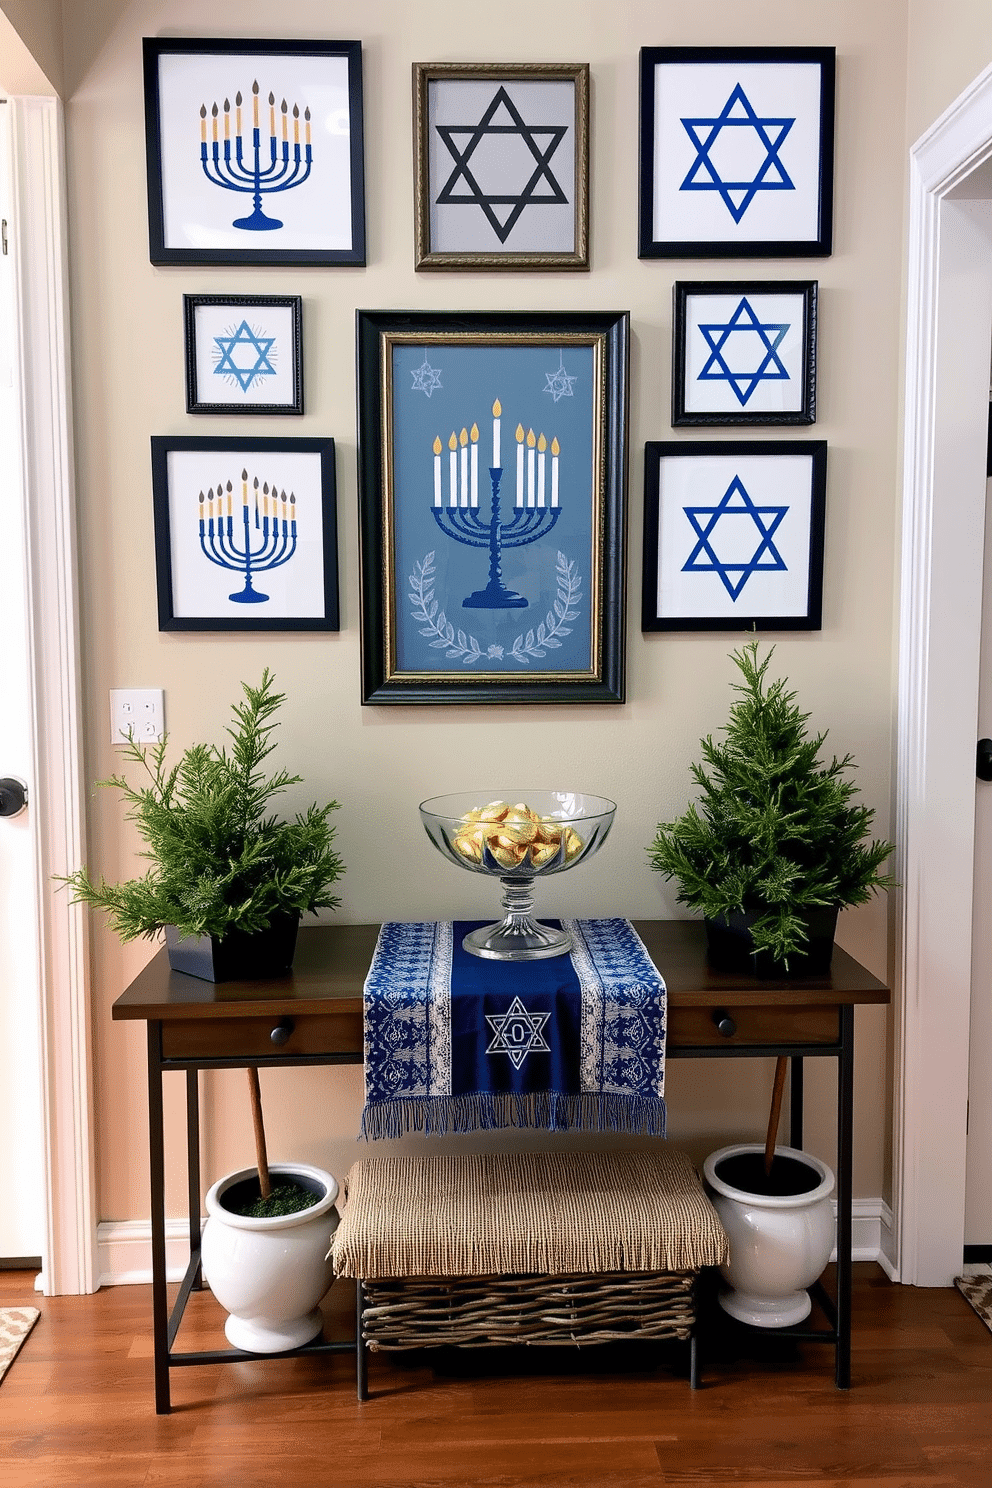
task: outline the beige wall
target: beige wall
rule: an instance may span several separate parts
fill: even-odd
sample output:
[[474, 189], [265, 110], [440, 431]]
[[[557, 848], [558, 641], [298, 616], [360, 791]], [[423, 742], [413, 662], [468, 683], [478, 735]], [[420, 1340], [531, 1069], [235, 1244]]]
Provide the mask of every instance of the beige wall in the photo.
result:
[[907, 60], [907, 136], [910, 144], [916, 141], [973, 80], [992, 62], [992, 7], [987, 0], [915, 0], [909, 0]]
[[62, 41], [60, 0], [3, 0], [0, 4], [0, 87], [15, 95], [49, 95], [62, 92]]
[[[644, 441], [670, 437], [671, 283], [694, 276], [819, 277], [820, 290], [818, 436], [830, 442], [823, 627], [817, 634], [776, 636], [775, 668], [789, 677], [834, 751], [857, 753], [861, 789], [886, 832], [893, 702], [893, 614], [905, 104], [905, 7], [894, 0], [838, 0], [829, 6], [715, 0], [691, 14], [647, 0], [506, 2], [497, 9], [455, 8], [446, 0], [343, 0], [337, 5], [284, 0], [277, 25], [263, 0], [204, 11], [194, 0], [65, 8], [68, 158], [88, 777], [103, 778], [117, 766], [108, 738], [108, 688], [162, 685], [173, 744], [219, 738], [240, 679], [255, 680], [268, 664], [287, 695], [279, 762], [307, 777], [288, 803], [338, 798], [344, 921], [483, 915], [496, 907], [492, 889], [437, 858], [418, 825], [417, 801], [444, 788], [487, 789], [510, 775], [521, 741], [544, 765], [527, 776], [609, 795], [620, 803], [615, 831], [600, 857], [542, 890], [544, 911], [666, 917], [677, 912], [673, 889], [649, 871], [645, 851], [657, 822], [685, 808], [699, 736], [722, 725], [730, 697], [732, 635], [642, 635], [639, 626]], [[631, 310], [628, 701], [623, 707], [361, 708], [360, 699], [354, 347], [355, 307]], [[240, 421], [184, 415], [181, 295], [185, 292], [299, 292], [304, 298], [307, 416], [265, 420], [265, 434], [327, 434], [337, 440], [342, 608], [340, 635], [167, 635], [157, 632], [149, 461], [150, 434], [245, 434]], [[364, 269], [152, 268], [147, 252], [140, 36], [146, 34], [320, 37], [329, 34], [364, 41], [369, 266]], [[638, 47], [647, 44], [783, 43], [835, 44], [838, 54], [835, 252], [826, 261], [639, 262], [636, 256]], [[414, 60], [589, 60], [592, 68], [592, 271], [587, 275], [416, 274], [413, 269], [410, 66]], [[145, 943], [123, 948], [96, 922], [93, 935], [93, 1013], [100, 1218], [125, 1219], [147, 1215], [143, 1027], [111, 1024], [109, 1006], [150, 954]], [[362, 1096], [359, 1069], [264, 1072], [271, 1157], [309, 1157], [340, 1173], [353, 1161]], [[772, 1073], [764, 1063], [670, 1065], [670, 1133], [700, 1154], [728, 1137], [762, 1134]], [[856, 1195], [887, 1194], [886, 1013], [858, 1012]], [[243, 1074], [208, 1075], [205, 1119], [208, 1178], [251, 1159]], [[89, 866], [113, 878], [139, 872], [135, 840], [110, 792], [94, 795], [89, 831]], [[879, 902], [841, 916], [840, 941], [882, 976], [887, 972], [886, 903]], [[829, 1159], [833, 1151], [833, 1067], [812, 1067], [809, 1144]], [[180, 1079], [170, 1076], [169, 1108], [178, 1109]]]

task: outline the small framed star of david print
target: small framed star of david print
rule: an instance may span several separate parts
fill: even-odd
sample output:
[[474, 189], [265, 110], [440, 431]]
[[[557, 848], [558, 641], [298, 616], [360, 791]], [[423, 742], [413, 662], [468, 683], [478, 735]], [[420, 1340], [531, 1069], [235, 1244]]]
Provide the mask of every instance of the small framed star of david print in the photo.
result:
[[587, 64], [414, 64], [416, 269], [588, 269], [589, 68]]
[[825, 440], [736, 442], [655, 442], [645, 445], [645, 526], [641, 629], [651, 631], [818, 630], [821, 625], [823, 551], [827, 449]]
[[815, 422], [817, 285], [815, 281], [678, 282], [674, 286], [673, 378], [673, 425], [748, 425], [752, 426], [807, 425]]
[[828, 257], [832, 238], [835, 50], [815, 47], [737, 48], [651, 47], [640, 53], [640, 148], [639, 257]]
[[302, 335], [302, 299], [298, 296], [249, 296], [183, 295], [187, 409], [189, 414], [303, 414]]
[[331, 438], [228, 438], [151, 436], [151, 452], [159, 625], [160, 631], [335, 631], [339, 628], [334, 442]]

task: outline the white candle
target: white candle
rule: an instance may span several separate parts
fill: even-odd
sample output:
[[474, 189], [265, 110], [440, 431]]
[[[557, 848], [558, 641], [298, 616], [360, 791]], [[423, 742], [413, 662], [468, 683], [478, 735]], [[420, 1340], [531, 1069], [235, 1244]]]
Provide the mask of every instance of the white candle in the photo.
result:
[[522, 508], [524, 503], [524, 481], [523, 477], [524, 467], [524, 430], [519, 423], [515, 435], [517, 443], [516, 454], [516, 508]]
[[545, 505], [545, 467], [547, 442], [543, 431], [539, 437], [537, 446], [538, 452], [538, 495], [537, 506], [543, 509]]
[[557, 508], [559, 504], [558, 488], [559, 476], [559, 459], [560, 447], [556, 436], [551, 443], [552, 464], [551, 477], [551, 499], [550, 504], [552, 509]]
[[442, 445], [438, 435], [433, 442], [434, 462], [434, 506], [438, 509], [442, 504], [442, 486], [441, 461]]
[[449, 454], [449, 507], [454, 508], [458, 506], [457, 474], [457, 436], [453, 431], [448, 440]]
[[468, 432], [463, 426], [459, 438], [461, 448], [460, 475], [460, 507], [467, 508], [469, 504], [468, 454]]
[[471, 479], [470, 504], [473, 509], [478, 508], [478, 452], [479, 430], [477, 424], [473, 423], [470, 433], [471, 445]]
[[500, 423], [501, 405], [498, 397], [492, 405], [493, 423], [492, 454], [492, 462], [493, 468], [500, 469], [501, 465]]
[[535, 508], [535, 448], [536, 440], [532, 428], [527, 435], [527, 508]]

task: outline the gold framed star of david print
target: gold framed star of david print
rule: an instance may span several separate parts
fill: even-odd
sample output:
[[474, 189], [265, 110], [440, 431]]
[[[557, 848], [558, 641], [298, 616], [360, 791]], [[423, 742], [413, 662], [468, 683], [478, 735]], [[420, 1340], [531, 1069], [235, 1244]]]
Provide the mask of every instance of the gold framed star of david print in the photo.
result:
[[417, 270], [504, 269], [588, 270], [589, 64], [417, 64], [413, 68], [415, 173], [415, 266]]

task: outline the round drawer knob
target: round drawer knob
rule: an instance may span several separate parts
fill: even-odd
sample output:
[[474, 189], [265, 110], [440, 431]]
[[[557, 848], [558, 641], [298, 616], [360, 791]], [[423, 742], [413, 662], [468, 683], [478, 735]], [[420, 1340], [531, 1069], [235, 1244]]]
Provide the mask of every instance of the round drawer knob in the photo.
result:
[[724, 1009], [714, 1009], [712, 1015], [713, 1021], [719, 1033], [726, 1038], [731, 1038], [737, 1032], [737, 1026], [733, 1017]]
[[279, 1048], [287, 1043], [294, 1031], [295, 1025], [292, 1019], [284, 1018], [279, 1021], [270, 1033], [270, 1042]]

